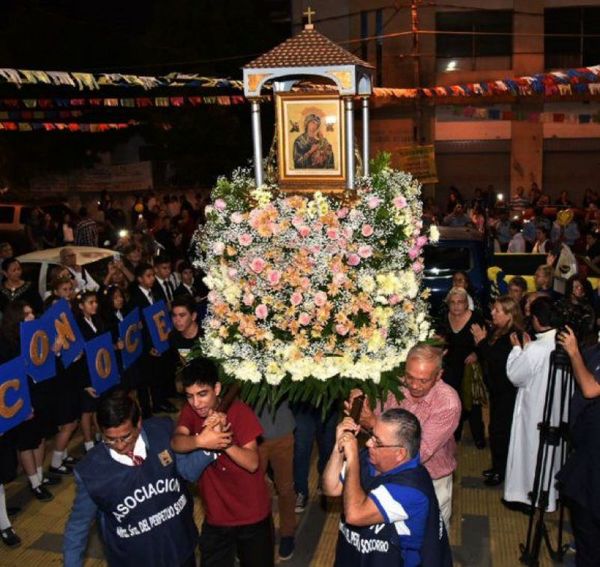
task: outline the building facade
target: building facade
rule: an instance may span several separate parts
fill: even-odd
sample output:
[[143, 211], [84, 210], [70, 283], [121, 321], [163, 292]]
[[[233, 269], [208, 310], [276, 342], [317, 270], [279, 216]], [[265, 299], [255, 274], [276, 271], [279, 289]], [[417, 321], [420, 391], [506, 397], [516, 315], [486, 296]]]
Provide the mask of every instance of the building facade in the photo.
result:
[[[600, 64], [600, 1], [577, 0], [454, 0], [450, 3], [432, 3], [413, 0], [394, 2], [387, 0], [313, 0], [310, 5], [316, 12], [314, 19], [317, 30], [377, 67], [376, 86], [401, 88], [424, 87], [491, 81]], [[552, 197], [567, 189], [577, 202], [587, 187], [600, 188], [600, 96], [520, 97], [511, 101], [465, 97], [450, 104], [416, 101], [378, 107], [374, 100], [371, 129], [372, 151], [383, 150], [397, 152], [399, 148], [414, 144], [434, 144], [439, 183], [425, 190], [443, 200], [449, 186], [456, 185], [467, 198], [479, 187], [493, 186], [499, 192], [508, 193], [522, 184], [527, 190], [534, 181]], [[305, 2], [292, 0], [292, 19], [295, 33], [302, 25]]]

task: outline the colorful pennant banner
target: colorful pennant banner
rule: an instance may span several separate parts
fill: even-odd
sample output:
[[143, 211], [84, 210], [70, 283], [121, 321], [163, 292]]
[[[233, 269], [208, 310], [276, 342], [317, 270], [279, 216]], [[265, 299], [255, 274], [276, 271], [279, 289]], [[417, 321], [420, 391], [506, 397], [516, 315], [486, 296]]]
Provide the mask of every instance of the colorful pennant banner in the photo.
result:
[[[88, 133], [97, 133], [124, 129], [137, 126], [143, 123], [136, 121], [130, 121], [122, 123], [90, 123], [68, 122], [28, 122], [0, 121], [0, 131], [21, 132], [46, 131], [81, 132]], [[170, 129], [170, 125], [166, 123], [152, 125], [166, 130]]]
[[14, 98], [0, 98], [0, 108], [7, 109], [39, 109], [43, 110], [52, 109], [77, 108], [162, 108], [190, 107], [205, 105], [217, 105], [224, 106], [237, 105], [246, 103], [245, 97], [241, 95], [221, 95], [217, 96], [189, 96], [167, 97], [104, 98], [55, 98], [28, 98], [24, 99]]
[[42, 71], [2, 68], [0, 72], [0, 83], [6, 83], [13, 84], [19, 87], [26, 85], [43, 84], [56, 86], [76, 88], [81, 91], [86, 90], [98, 90], [102, 87], [108, 86], [131, 87], [140, 87], [146, 90], [164, 87], [225, 88], [243, 90], [243, 82], [222, 78], [207, 77], [195, 74], [171, 73], [165, 76], [144, 76], [115, 73], [104, 73], [96, 74], [80, 72], [50, 71]]

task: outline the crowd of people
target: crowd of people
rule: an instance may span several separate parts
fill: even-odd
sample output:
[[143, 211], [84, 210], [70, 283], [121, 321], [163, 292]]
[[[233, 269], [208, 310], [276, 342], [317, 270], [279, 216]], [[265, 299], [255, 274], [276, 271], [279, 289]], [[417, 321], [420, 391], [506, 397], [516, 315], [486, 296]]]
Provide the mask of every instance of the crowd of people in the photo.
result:
[[[591, 269], [600, 271], [600, 197], [596, 191], [587, 188], [581, 203], [572, 203], [565, 190], [553, 202], [536, 183], [532, 183], [529, 193], [525, 196], [525, 187], [518, 186], [511, 197], [507, 200], [490, 185], [487, 189], [476, 188], [472, 199], [465, 199], [456, 187], [450, 187], [445, 210], [441, 208], [430, 197], [424, 204], [424, 220], [428, 223], [454, 227], [468, 227], [488, 234], [493, 240], [495, 250], [501, 252], [546, 254], [557, 250], [560, 244], [566, 244], [577, 254], [589, 257]], [[573, 210], [573, 214], [561, 219], [558, 212]]]
[[[457, 466], [457, 444], [462, 442], [464, 421], [468, 421], [475, 447], [490, 450], [490, 467], [482, 471], [482, 482], [489, 486], [505, 485], [503, 501], [508, 508], [529, 512], [539, 503], [530, 500], [551, 355], [558, 342], [571, 359], [581, 401], [571, 416], [576, 447], [559, 476], [571, 506], [578, 565], [592, 565], [599, 552], [600, 527], [594, 463], [599, 463], [597, 440], [581, 426], [595, 417], [595, 404], [585, 400], [598, 397], [597, 367], [598, 308], [588, 279], [576, 274], [568, 279], [563, 295], [554, 290], [551, 262], [540, 265], [535, 276], [536, 291], [527, 292], [527, 281], [517, 276], [508, 282], [508, 294], [495, 297], [489, 306], [473, 293], [466, 272], [456, 272], [436, 329], [443, 348], [418, 343], [408, 353], [403, 376], [398, 377], [402, 401], [392, 394], [377, 408], [364, 399], [357, 421], [345, 416], [364, 393], [354, 389], [342, 408], [325, 412], [302, 403], [252, 408], [238, 400], [224, 407], [218, 368], [211, 361], [189, 355], [201, 338], [207, 291], [201, 275], [185, 257], [192, 231], [178, 230], [200, 218], [178, 199], [167, 198], [155, 206], [136, 202], [132, 215], [139, 228], [125, 234], [114, 219], [114, 249], [121, 253], [108, 264], [106, 273], [96, 279], [78, 262], [76, 250], [66, 238], [45, 298], [26, 280], [9, 244], [0, 244], [2, 279], [0, 283], [0, 363], [20, 354], [20, 323], [34, 319], [60, 299], [68, 300], [86, 341], [110, 330], [117, 353], [124, 348], [118, 325], [133, 308], [143, 309], [161, 299], [169, 307], [173, 324], [166, 353], [156, 351], [144, 326], [144, 352], [133, 366], [121, 370], [120, 386], [99, 398], [92, 387], [83, 355], [67, 368], [58, 361], [55, 379], [30, 384], [33, 416], [0, 437], [0, 534], [3, 544], [14, 547], [21, 542], [9, 518], [4, 485], [14, 480], [20, 463], [35, 499], [52, 500], [52, 486], [71, 476], [78, 487], [64, 538], [65, 566], [81, 566], [91, 522], [97, 518], [110, 565], [126, 565], [131, 557], [150, 565], [194, 565], [198, 540], [203, 565], [234, 565], [236, 555], [242, 567], [274, 564], [270, 478], [279, 499], [279, 561], [291, 558], [295, 549], [296, 514], [304, 512], [309, 499], [308, 482], [312, 445], [317, 440], [319, 488], [326, 496], [342, 496], [343, 510], [336, 551], [336, 566], [393, 564], [444, 567], [453, 564], [447, 535], [452, 513], [453, 474]], [[193, 517], [193, 500], [184, 481], [196, 482], [205, 516], [199, 541]], [[92, 224], [84, 213], [73, 229], [73, 243], [78, 233], [94, 234]], [[69, 448], [79, 428], [83, 439], [83, 459], [69, 453]], [[546, 508], [555, 509], [559, 493], [553, 482]], [[530, 202], [518, 193], [513, 206], [529, 207]], [[357, 441], [359, 430], [369, 437], [363, 450]], [[453, 215], [461, 205], [459, 195], [453, 195]], [[52, 347], [59, 360], [63, 345], [59, 340]], [[106, 211], [111, 212], [110, 196], [101, 198]], [[176, 421], [154, 415], [180, 413]], [[487, 435], [483, 417], [489, 407]], [[541, 243], [536, 252], [549, 252]]]

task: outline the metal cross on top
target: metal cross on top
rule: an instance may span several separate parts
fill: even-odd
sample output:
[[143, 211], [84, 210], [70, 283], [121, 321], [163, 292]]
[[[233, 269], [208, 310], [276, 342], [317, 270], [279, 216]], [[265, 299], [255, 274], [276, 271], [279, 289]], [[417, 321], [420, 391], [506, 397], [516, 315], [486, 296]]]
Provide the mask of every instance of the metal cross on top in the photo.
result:
[[312, 15], [313, 17], [316, 13], [316, 11], [312, 10], [310, 6], [309, 5], [308, 9], [302, 14], [306, 16], [308, 20], [307, 24], [310, 25], [312, 25]]

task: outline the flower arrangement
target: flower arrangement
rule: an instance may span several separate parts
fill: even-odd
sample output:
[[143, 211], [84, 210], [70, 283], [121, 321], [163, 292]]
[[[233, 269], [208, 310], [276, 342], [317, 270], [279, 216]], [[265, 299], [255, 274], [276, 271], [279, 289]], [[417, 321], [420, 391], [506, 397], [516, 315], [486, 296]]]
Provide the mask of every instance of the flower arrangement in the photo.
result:
[[412, 345], [432, 335], [427, 314], [427, 290], [421, 290], [423, 264], [421, 251], [429, 238], [422, 233], [420, 185], [411, 175], [390, 169], [388, 155], [376, 159], [374, 175], [359, 179], [353, 201], [333, 199], [318, 192], [311, 196], [280, 194], [275, 186], [256, 187], [249, 170], [237, 170], [230, 179], [220, 178], [213, 192], [213, 202], [206, 210], [206, 225], [196, 234], [197, 265], [207, 274], [204, 280], [210, 291], [201, 349], [203, 355], [220, 362], [226, 379], [242, 383], [242, 396], [251, 403], [277, 400], [287, 394], [291, 401], [299, 400], [326, 406], [358, 385], [373, 398], [381, 398], [391, 391], [399, 396], [397, 375]]

